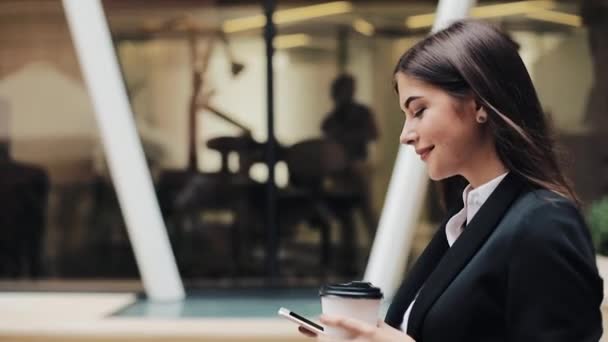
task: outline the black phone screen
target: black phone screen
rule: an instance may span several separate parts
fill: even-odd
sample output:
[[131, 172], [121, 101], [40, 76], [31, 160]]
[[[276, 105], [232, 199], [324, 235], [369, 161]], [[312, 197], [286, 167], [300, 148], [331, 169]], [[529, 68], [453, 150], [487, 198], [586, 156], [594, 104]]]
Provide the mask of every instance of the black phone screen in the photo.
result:
[[324, 331], [324, 328], [321, 326], [299, 315], [295, 313], [290, 311], [290, 315], [300, 320], [305, 322], [310, 325], [322, 331]]

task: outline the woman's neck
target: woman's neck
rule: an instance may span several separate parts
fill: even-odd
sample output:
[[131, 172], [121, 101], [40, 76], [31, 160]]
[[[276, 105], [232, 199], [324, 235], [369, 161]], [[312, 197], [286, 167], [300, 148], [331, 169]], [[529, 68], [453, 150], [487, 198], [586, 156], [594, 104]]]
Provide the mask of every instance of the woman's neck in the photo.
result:
[[507, 168], [498, 156], [494, 148], [493, 148], [488, 151], [476, 154], [475, 158], [465, 172], [462, 174], [474, 189], [507, 172]]

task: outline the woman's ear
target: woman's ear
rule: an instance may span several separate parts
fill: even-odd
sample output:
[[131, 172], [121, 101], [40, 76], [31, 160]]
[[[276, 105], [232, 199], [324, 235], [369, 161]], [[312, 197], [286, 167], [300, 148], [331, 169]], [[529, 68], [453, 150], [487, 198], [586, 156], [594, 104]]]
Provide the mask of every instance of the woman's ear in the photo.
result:
[[480, 109], [483, 109], [483, 107], [480, 102], [481, 101], [475, 100], [475, 108], [477, 113]]

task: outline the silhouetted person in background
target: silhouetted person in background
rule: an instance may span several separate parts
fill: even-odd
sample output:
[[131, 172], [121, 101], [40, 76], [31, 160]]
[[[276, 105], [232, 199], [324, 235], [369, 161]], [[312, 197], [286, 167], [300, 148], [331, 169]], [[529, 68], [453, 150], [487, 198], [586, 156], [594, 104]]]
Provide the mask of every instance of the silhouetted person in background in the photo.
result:
[[[356, 86], [354, 78], [346, 73], [337, 77], [331, 85], [331, 95], [335, 106], [323, 121], [321, 127], [325, 138], [339, 143], [344, 149], [348, 163], [347, 169], [342, 173], [333, 176], [331, 180], [335, 185], [357, 193], [358, 203], [354, 206], [360, 208], [371, 239], [375, 231], [377, 220], [372, 206], [371, 189], [371, 166], [368, 160], [368, 145], [378, 138], [378, 131], [373, 114], [368, 107], [355, 101], [354, 97]], [[342, 227], [343, 257], [352, 264], [352, 258], [355, 246], [355, 238], [354, 223], [352, 219], [352, 212], [345, 208], [336, 211]]]
[[354, 100], [355, 88], [355, 81], [351, 75], [341, 75], [334, 80], [331, 87], [331, 95], [334, 102], [334, 108], [323, 121], [322, 126], [323, 133], [326, 137], [339, 143], [343, 146], [350, 161], [354, 162], [365, 161], [369, 155], [367, 149], [369, 143], [377, 139], [378, 132], [373, 115], [369, 108], [362, 104], [358, 103]]

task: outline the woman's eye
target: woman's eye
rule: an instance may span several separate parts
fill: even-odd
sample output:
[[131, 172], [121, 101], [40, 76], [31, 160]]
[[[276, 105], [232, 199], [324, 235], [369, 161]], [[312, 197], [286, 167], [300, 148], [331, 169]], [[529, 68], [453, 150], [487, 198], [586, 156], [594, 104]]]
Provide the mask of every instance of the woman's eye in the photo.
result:
[[417, 117], [423, 114], [423, 113], [426, 108], [422, 108], [420, 109], [414, 113], [414, 117]]

